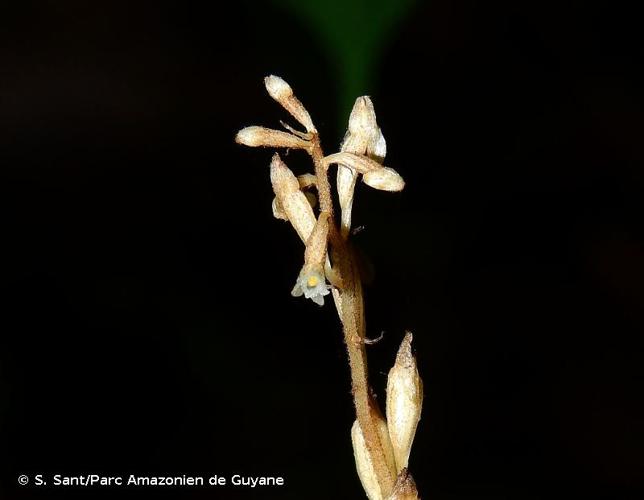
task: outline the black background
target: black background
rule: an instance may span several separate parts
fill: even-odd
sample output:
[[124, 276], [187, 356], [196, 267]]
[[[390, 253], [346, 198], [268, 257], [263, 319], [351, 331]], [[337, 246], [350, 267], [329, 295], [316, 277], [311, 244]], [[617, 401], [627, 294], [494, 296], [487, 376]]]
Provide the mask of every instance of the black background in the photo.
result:
[[[333, 65], [305, 26], [287, 12], [264, 4], [221, 5], [180, 2], [20, 2], [0, 6], [0, 197], [2, 317], [0, 353], [0, 498], [139, 498], [153, 491], [68, 491], [16, 486], [17, 474], [101, 474], [283, 475], [288, 486], [257, 491], [192, 489], [156, 492], [162, 498], [362, 498], [348, 435], [353, 416], [344, 348], [335, 311], [288, 295], [302, 261], [302, 245], [286, 223], [272, 219], [267, 150], [251, 150], [233, 144], [235, 131], [251, 123], [273, 126], [288, 116], [264, 92], [261, 77], [274, 72], [289, 81], [316, 121], [328, 153], [342, 138]], [[408, 182], [401, 195], [358, 189], [353, 220], [366, 229], [355, 238], [376, 269], [376, 280], [366, 291], [368, 335], [386, 334], [383, 341], [369, 349], [373, 384], [381, 394], [403, 330], [412, 329], [427, 398], [410, 465], [423, 499], [642, 498], [644, 477], [644, 413], [642, 409], [644, 298], [643, 198], [644, 170], [643, 34], [636, 12], [584, 2], [553, 6], [538, 2], [452, 2], [437, 0], [412, 11], [383, 53], [371, 93], [390, 150], [387, 160]], [[294, 152], [285, 159], [298, 173], [305, 171], [306, 159]]]

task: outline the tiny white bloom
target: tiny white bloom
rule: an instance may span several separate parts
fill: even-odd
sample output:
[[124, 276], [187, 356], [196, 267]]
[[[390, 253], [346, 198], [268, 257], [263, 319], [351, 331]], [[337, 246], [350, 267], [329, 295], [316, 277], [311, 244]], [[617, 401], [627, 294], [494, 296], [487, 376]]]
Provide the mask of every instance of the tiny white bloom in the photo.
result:
[[312, 270], [303, 270], [298, 277], [295, 285], [291, 293], [292, 296], [297, 297], [304, 295], [306, 299], [311, 299], [317, 304], [321, 306], [324, 304], [324, 296], [330, 294], [329, 290], [330, 286], [326, 284], [324, 274], [316, 270]]

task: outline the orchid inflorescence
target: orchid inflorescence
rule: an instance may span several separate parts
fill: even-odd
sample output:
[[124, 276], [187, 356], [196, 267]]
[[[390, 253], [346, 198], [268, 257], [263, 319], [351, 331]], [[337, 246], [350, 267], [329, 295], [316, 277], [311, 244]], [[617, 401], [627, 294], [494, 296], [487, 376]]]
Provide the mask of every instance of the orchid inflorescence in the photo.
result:
[[[291, 293], [294, 297], [303, 296], [322, 306], [326, 295], [332, 294], [343, 327], [351, 371], [353, 395], [357, 418], [351, 431], [357, 470], [368, 499], [397, 500], [418, 498], [415, 484], [407, 469], [409, 455], [419, 419], [422, 403], [422, 384], [411, 348], [412, 333], [406, 334], [388, 378], [386, 419], [382, 416], [368, 383], [365, 344], [371, 342], [366, 338], [361, 281], [354, 252], [349, 240], [351, 233], [351, 216], [357, 179], [361, 176], [364, 183], [373, 188], [386, 191], [402, 191], [405, 182], [396, 171], [383, 165], [386, 154], [386, 142], [377, 122], [372, 100], [366, 96], [357, 98], [349, 118], [348, 128], [339, 152], [326, 156], [322, 152], [318, 132], [308, 112], [284, 80], [276, 76], [267, 76], [264, 82], [269, 95], [285, 108], [305, 130], [298, 130], [282, 122], [285, 131], [253, 126], [239, 130], [235, 141], [243, 145], [304, 150], [313, 160], [314, 172], [297, 176], [289, 169], [277, 153], [271, 158], [270, 177], [275, 197], [272, 204], [273, 216], [289, 222], [305, 245], [304, 262]], [[337, 165], [336, 188], [340, 209], [339, 226], [335, 222], [333, 202], [328, 176], [331, 165]], [[317, 218], [313, 210], [318, 207]], [[311, 192], [317, 190], [317, 197]]]

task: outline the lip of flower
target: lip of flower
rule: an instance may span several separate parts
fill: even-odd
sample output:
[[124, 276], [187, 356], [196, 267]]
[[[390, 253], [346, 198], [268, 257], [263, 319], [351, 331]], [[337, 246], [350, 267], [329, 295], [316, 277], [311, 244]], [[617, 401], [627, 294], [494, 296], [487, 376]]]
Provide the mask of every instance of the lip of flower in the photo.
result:
[[330, 293], [329, 289], [329, 285], [326, 284], [324, 275], [317, 271], [303, 271], [299, 276], [291, 293], [293, 297], [298, 297], [304, 295], [305, 298], [310, 299], [317, 304], [321, 306], [324, 304], [324, 297]]

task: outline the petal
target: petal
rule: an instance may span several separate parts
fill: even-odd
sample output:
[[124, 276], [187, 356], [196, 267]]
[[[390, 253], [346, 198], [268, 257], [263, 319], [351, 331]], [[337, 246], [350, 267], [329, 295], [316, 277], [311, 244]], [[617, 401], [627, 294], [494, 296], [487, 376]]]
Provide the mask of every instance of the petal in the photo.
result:
[[303, 290], [298, 280], [295, 285], [291, 292], [291, 295], [294, 297], [298, 297], [303, 295]]
[[322, 295], [314, 295], [310, 297], [312, 301], [321, 306], [325, 305], [324, 304], [324, 299]]

